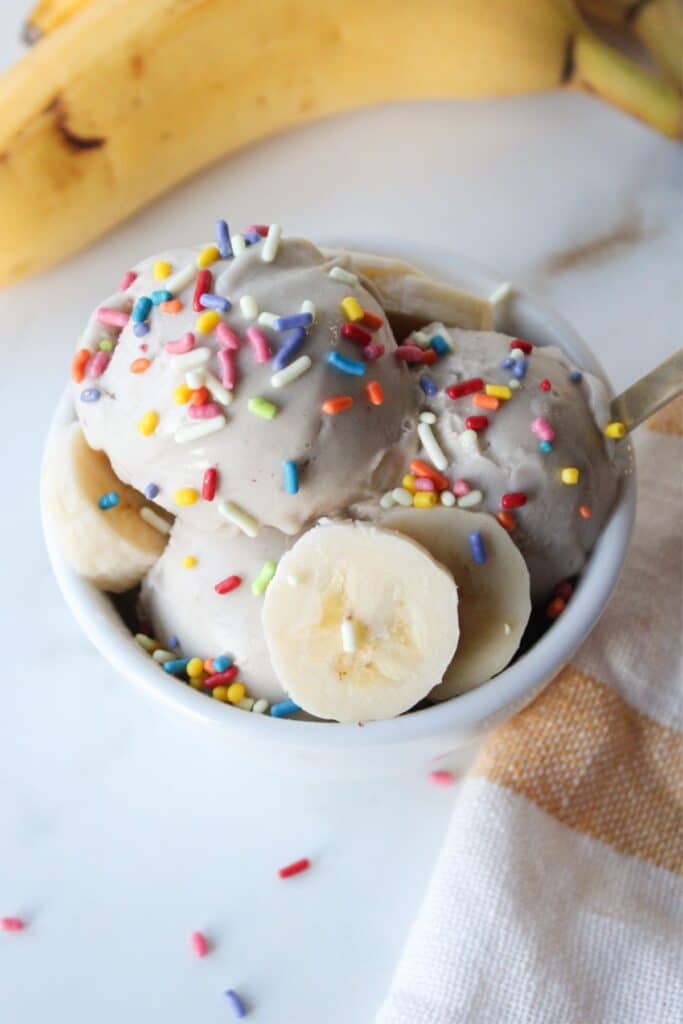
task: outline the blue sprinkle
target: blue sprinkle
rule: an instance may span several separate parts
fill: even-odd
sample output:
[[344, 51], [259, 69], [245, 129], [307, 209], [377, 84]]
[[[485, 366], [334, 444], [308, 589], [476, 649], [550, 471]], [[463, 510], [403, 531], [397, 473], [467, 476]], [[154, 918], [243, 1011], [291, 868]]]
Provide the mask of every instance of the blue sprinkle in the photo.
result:
[[487, 557], [483, 537], [479, 531], [471, 531], [469, 534], [469, 543], [473, 561], [477, 564], [485, 564]]
[[116, 507], [119, 503], [119, 496], [117, 492], [113, 491], [104, 494], [99, 498], [98, 503], [99, 509], [106, 510]]
[[133, 329], [134, 333], [137, 337], [142, 337], [146, 335], [149, 331], [149, 325], [145, 322], [140, 322], [135, 324]]
[[145, 486], [144, 491], [145, 496], [150, 500], [154, 500], [159, 492], [159, 486], [151, 482]]
[[500, 367], [503, 369], [509, 370], [513, 368], [516, 362], [516, 360], [511, 357], [507, 357], [501, 362]]
[[179, 638], [175, 635], [170, 635], [167, 640], [167, 649], [174, 650], [179, 647]]
[[79, 397], [82, 402], [93, 402], [97, 401], [101, 396], [101, 391], [97, 388], [89, 388], [82, 390]]
[[539, 443], [539, 450], [544, 453], [549, 453], [553, 451], [553, 447], [551, 442], [547, 440], [544, 440]]
[[151, 298], [147, 296], [140, 296], [136, 301], [132, 313], [132, 320], [135, 322], [142, 322], [146, 319], [150, 312], [153, 304]]
[[189, 658], [183, 658], [181, 659], [173, 659], [163, 663], [163, 667], [164, 671], [170, 674], [178, 675], [184, 673], [187, 666], [190, 660]]
[[228, 225], [226, 220], [218, 219], [215, 224], [217, 243], [218, 248], [222, 259], [233, 258], [233, 252]]
[[153, 304], [158, 305], [162, 303], [173, 299], [173, 293], [164, 289], [152, 291], [150, 298]]
[[572, 370], [570, 374], [570, 380], [576, 384], [582, 380], [582, 373], [577, 370]]
[[283, 369], [292, 359], [303, 343], [306, 337], [305, 328], [299, 327], [293, 330], [291, 335], [284, 343], [272, 359], [272, 365], [274, 369], [279, 370]]
[[222, 312], [226, 312], [230, 310], [233, 304], [226, 298], [212, 293], [203, 293], [200, 297], [199, 302], [202, 307], [205, 308], [217, 310]]
[[440, 335], [436, 335], [431, 338], [430, 347], [440, 356], [444, 356], [450, 353], [451, 349], [446, 340]]
[[246, 1006], [241, 998], [235, 991], [230, 989], [225, 991], [224, 994], [230, 1004], [235, 1017], [239, 1019], [243, 1019], [246, 1016], [247, 1012]]
[[217, 673], [223, 672], [230, 668], [233, 663], [233, 659], [226, 655], [222, 655], [213, 659], [213, 667]]
[[289, 460], [283, 462], [284, 483], [285, 491], [289, 494], [297, 494], [299, 490], [299, 483], [298, 468], [296, 462]]
[[518, 380], [524, 379], [527, 369], [527, 359], [517, 359], [512, 361], [515, 363], [512, 369], [513, 377]]
[[363, 376], [366, 371], [366, 364], [360, 361], [350, 359], [335, 351], [327, 353], [326, 361], [336, 369], [348, 375]]
[[278, 317], [274, 320], [272, 325], [274, 330], [280, 332], [299, 327], [308, 327], [312, 322], [312, 313], [300, 313], [288, 316]]
[[245, 233], [243, 237], [245, 241], [248, 246], [256, 244], [262, 240], [262, 236], [258, 232], [254, 231]]
[[271, 705], [270, 712], [271, 716], [276, 717], [285, 717], [296, 713], [302, 709], [291, 699], [288, 699], [281, 702]]
[[439, 389], [437, 384], [427, 375], [423, 374], [419, 381], [419, 385], [424, 393], [428, 396], [431, 397], [437, 394]]

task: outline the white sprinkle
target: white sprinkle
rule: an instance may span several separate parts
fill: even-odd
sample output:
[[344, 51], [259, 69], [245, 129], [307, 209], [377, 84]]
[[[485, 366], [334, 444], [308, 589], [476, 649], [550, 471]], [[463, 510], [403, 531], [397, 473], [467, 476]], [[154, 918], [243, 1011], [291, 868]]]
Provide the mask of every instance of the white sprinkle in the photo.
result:
[[156, 641], [145, 634], [137, 633], [135, 637], [136, 642], [144, 649], [151, 654], [156, 645]]
[[300, 309], [301, 313], [310, 313], [314, 321], [316, 317], [316, 308], [314, 304], [311, 300], [307, 299], [302, 302]]
[[467, 429], [460, 434], [458, 439], [463, 449], [467, 451], [478, 451], [479, 447], [479, 439], [476, 431]]
[[153, 652], [152, 656], [155, 661], [162, 664], [169, 660], [173, 660], [176, 656], [175, 654], [166, 650], [162, 649], [158, 649]]
[[390, 493], [396, 504], [406, 507], [412, 506], [413, 502], [413, 494], [405, 488], [401, 487], [397, 487]]
[[224, 405], [229, 405], [233, 399], [232, 393], [224, 388], [218, 379], [212, 373], [208, 372], [205, 375], [205, 384], [214, 400]]
[[426, 454], [437, 470], [444, 471], [448, 465], [448, 461], [435, 436], [429, 423], [419, 422], [417, 430], [418, 435]]
[[508, 282], [504, 282], [499, 285], [490, 295], [488, 299], [489, 304], [494, 305], [500, 304], [508, 298], [512, 291], [512, 285]]
[[428, 348], [430, 345], [431, 339], [429, 335], [422, 331], [414, 331], [411, 336], [411, 338], [419, 348], [424, 349]]
[[302, 355], [289, 365], [271, 376], [270, 384], [274, 388], [281, 388], [291, 383], [306, 373], [313, 363], [308, 355]]
[[447, 490], [445, 490], [440, 493], [440, 501], [443, 506], [450, 507], [454, 507], [456, 500], [454, 494]]
[[185, 353], [171, 357], [171, 370], [178, 371], [186, 371], [204, 365], [208, 362], [211, 355], [210, 349], [206, 347], [197, 347]]
[[239, 234], [231, 235], [231, 244], [235, 257], [246, 251], [247, 247], [246, 241], [243, 235]]
[[512, 390], [516, 390], [521, 388], [521, 382], [517, 379], [511, 379], [508, 383], [508, 387]]
[[218, 510], [221, 515], [240, 529], [248, 536], [252, 538], [256, 537], [259, 532], [259, 525], [257, 521], [245, 511], [231, 501], [224, 500], [218, 503]]
[[505, 635], [508, 636], [510, 635], [512, 631], [509, 623], [505, 622], [503, 625], [503, 630]]
[[274, 261], [278, 251], [282, 230], [279, 224], [274, 223], [269, 226], [266, 238], [261, 247], [261, 258], [263, 262], [270, 263]]
[[297, 587], [300, 582], [299, 577], [294, 574], [289, 574], [286, 578], [288, 585], [292, 587]]
[[195, 390], [203, 386], [206, 378], [206, 371], [201, 369], [189, 370], [185, 375], [185, 382], [188, 388]]
[[236, 706], [244, 710], [249, 711], [253, 709], [255, 702], [253, 698], [247, 697], [246, 696], [239, 701], [238, 701]]
[[345, 284], [352, 285], [357, 285], [359, 280], [357, 275], [338, 266], [333, 266], [328, 272], [328, 277]]
[[483, 500], [483, 493], [479, 490], [471, 490], [468, 494], [463, 496], [458, 499], [457, 504], [459, 508], [466, 509], [474, 507], [480, 504]]
[[269, 705], [268, 701], [264, 699], [260, 699], [255, 701], [252, 709], [253, 713], [257, 714], [261, 714], [265, 713], [268, 709]]
[[171, 524], [164, 519], [163, 517], [147, 506], [143, 506], [139, 513], [142, 519], [159, 532], [165, 534], [169, 534], [171, 529]]
[[278, 318], [276, 314], [264, 311], [264, 312], [259, 313], [257, 320], [260, 325], [265, 326], [269, 328], [273, 328], [273, 322]]
[[357, 632], [354, 622], [350, 619], [345, 619], [341, 625], [341, 636], [342, 648], [345, 653], [354, 653], [357, 649]]
[[174, 436], [176, 442], [180, 444], [190, 442], [206, 436], [218, 431], [224, 427], [227, 421], [223, 415], [201, 420], [181, 426], [176, 432]]
[[380, 499], [379, 503], [381, 508], [386, 509], [392, 508], [396, 503], [395, 499], [392, 492], [386, 492]]
[[510, 357], [516, 360], [522, 360], [526, 358], [526, 354], [519, 348], [513, 348], [510, 352]]
[[259, 312], [258, 306], [255, 299], [252, 295], [244, 295], [239, 299], [241, 313], [244, 318], [248, 320], [255, 320], [258, 318]]
[[178, 271], [164, 280], [164, 288], [176, 295], [192, 282], [196, 278], [199, 269], [194, 262], [192, 264]]
[[425, 411], [421, 412], [419, 418], [421, 422], [426, 423], [432, 425], [436, 424], [437, 420], [436, 416], [433, 412]]

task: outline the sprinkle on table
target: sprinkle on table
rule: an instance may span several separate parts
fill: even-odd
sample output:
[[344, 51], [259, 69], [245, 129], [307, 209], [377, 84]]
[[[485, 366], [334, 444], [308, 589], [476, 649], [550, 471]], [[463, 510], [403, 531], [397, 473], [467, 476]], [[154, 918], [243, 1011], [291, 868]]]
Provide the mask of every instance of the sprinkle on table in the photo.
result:
[[433, 784], [439, 786], [449, 786], [453, 784], [454, 780], [454, 776], [452, 772], [445, 770], [434, 770], [429, 773], [429, 781]]
[[237, 575], [232, 575], [215, 584], [214, 589], [217, 594], [222, 595], [229, 593], [238, 588], [242, 582], [242, 578]]
[[189, 940], [192, 951], [197, 958], [204, 958], [209, 951], [208, 941], [203, 933], [199, 931], [195, 931], [190, 934]]
[[16, 933], [26, 929], [26, 923], [22, 918], [15, 916], [5, 916], [0, 918], [0, 931]]
[[307, 858], [302, 858], [294, 862], [278, 869], [278, 876], [282, 879], [286, 879], [306, 871], [310, 868], [310, 860]]
[[247, 1013], [247, 1009], [245, 1004], [242, 999], [236, 991], [231, 989], [225, 990], [224, 994], [230, 1005], [234, 1015], [238, 1019], [242, 1019], [246, 1017]]

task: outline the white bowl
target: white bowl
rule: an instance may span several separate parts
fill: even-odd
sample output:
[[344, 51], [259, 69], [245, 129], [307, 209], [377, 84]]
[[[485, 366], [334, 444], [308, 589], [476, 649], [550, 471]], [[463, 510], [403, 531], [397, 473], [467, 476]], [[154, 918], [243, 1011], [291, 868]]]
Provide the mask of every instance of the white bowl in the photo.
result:
[[[273, 718], [249, 713], [215, 701], [168, 675], [138, 646], [108, 597], [75, 574], [66, 562], [43, 505], [42, 517], [49, 558], [64, 597], [89, 639], [116, 670], [141, 690], [173, 710], [191, 717], [197, 727], [214, 729], [227, 749], [258, 759], [259, 765], [270, 764], [279, 772], [292, 769], [323, 777], [395, 773], [453, 754], [528, 704], [564, 666], [597, 622], [617, 582], [627, 552], [635, 511], [635, 479], [633, 473], [622, 481], [616, 505], [565, 611], [532, 648], [504, 671], [475, 690], [447, 702], [394, 719], [359, 726]], [[449, 251], [428, 244], [359, 237], [350, 241], [336, 238], [320, 243], [400, 257], [421, 267], [431, 275], [485, 297], [504, 279]], [[524, 292], [516, 292], [505, 308], [500, 327], [508, 333], [562, 348], [576, 366], [606, 377], [593, 353], [562, 318]], [[67, 388], [52, 419], [51, 432], [74, 420], [72, 392]]]

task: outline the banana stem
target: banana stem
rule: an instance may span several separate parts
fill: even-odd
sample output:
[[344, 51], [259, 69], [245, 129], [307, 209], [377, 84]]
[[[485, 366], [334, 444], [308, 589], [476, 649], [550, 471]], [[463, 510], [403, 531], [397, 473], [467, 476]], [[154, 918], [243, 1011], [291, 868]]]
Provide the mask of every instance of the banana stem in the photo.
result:
[[581, 33], [575, 38], [572, 56], [573, 60], [567, 82], [570, 87], [593, 93], [650, 125], [667, 136], [675, 138], [680, 137], [683, 126], [683, 109], [681, 96], [677, 90], [666, 81], [649, 73], [635, 63], [595, 37], [586, 33]]

